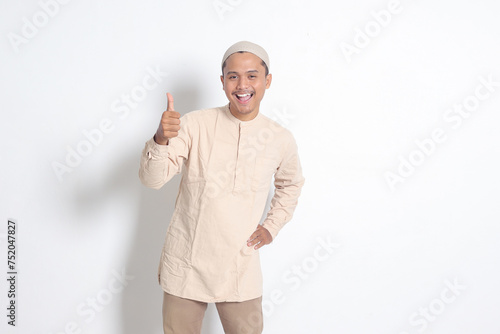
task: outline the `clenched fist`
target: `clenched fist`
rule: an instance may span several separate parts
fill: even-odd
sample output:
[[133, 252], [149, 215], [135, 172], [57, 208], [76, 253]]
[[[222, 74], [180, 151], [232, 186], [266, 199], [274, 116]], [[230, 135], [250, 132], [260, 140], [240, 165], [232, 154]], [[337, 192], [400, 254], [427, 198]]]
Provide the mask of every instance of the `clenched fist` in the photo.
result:
[[178, 132], [180, 129], [180, 113], [174, 111], [174, 101], [172, 95], [169, 93], [167, 93], [167, 97], [168, 101], [167, 106], [167, 111], [163, 112], [159, 126], [157, 131], [154, 137], [155, 142], [161, 145], [167, 145], [170, 138], [178, 137]]

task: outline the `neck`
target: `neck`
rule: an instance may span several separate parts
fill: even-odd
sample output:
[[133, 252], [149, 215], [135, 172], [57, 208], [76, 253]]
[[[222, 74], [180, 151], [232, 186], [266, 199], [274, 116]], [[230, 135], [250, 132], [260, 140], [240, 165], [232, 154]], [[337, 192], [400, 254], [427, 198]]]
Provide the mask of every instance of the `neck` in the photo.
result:
[[229, 108], [230, 112], [233, 116], [241, 121], [249, 121], [254, 119], [258, 114], [259, 113], [259, 109], [257, 108], [252, 111], [252, 112], [245, 114], [241, 113], [236, 110], [234, 110], [230, 102]]

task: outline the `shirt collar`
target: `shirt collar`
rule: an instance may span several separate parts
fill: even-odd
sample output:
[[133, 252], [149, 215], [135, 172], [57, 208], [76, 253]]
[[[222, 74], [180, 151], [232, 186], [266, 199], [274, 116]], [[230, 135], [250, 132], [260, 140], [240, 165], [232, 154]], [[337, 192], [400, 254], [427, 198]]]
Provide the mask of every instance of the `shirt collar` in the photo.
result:
[[240, 120], [237, 118], [230, 112], [229, 104], [228, 102], [223, 108], [226, 115], [231, 121], [237, 125], [242, 126], [249, 126], [254, 125], [258, 123], [262, 117], [260, 113], [260, 111], [253, 119], [248, 121], [244, 121]]

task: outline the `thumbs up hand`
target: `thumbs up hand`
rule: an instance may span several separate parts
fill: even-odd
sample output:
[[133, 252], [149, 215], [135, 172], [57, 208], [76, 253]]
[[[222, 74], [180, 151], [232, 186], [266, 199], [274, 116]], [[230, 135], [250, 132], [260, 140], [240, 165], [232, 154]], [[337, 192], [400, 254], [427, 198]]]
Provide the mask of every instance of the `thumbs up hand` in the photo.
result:
[[167, 93], [167, 97], [168, 101], [167, 106], [167, 111], [163, 112], [159, 126], [156, 133], [154, 137], [155, 142], [161, 145], [167, 145], [170, 138], [178, 137], [178, 132], [180, 129], [180, 113], [174, 111], [174, 101], [172, 95], [169, 93]]

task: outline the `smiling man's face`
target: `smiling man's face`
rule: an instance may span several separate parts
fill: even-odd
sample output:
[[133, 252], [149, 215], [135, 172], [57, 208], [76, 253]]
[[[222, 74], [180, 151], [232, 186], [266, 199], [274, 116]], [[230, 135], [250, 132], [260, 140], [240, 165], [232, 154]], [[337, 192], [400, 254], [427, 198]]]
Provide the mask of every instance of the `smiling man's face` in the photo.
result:
[[230, 103], [230, 109], [232, 114], [239, 119], [243, 121], [247, 121], [252, 119], [258, 114], [260, 103], [264, 95], [266, 89], [270, 87], [272, 76], [271, 74], [265, 75], [265, 68], [262, 64], [262, 60], [254, 54], [247, 52], [242, 53], [235, 53], [228, 57], [223, 71], [224, 75], [221, 76], [221, 81], [223, 85], [223, 89]]

